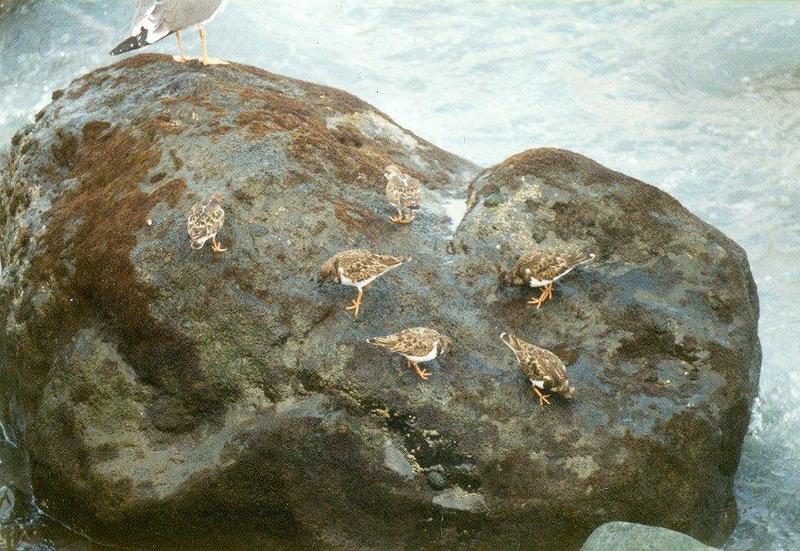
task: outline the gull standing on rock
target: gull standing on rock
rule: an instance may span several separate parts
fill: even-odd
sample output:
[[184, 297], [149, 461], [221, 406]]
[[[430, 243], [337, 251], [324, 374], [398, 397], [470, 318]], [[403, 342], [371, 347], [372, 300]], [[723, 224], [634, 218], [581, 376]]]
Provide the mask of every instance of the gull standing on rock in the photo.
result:
[[152, 44], [173, 33], [176, 35], [180, 56], [173, 56], [176, 61], [183, 62], [189, 59], [185, 56], [181, 39], [181, 31], [198, 28], [200, 37], [202, 54], [200, 59], [203, 64], [227, 64], [227, 62], [208, 57], [205, 24], [209, 23], [223, 9], [229, 0], [137, 0], [137, 9], [133, 25], [132, 36], [115, 47], [110, 53], [116, 55], [138, 49]]

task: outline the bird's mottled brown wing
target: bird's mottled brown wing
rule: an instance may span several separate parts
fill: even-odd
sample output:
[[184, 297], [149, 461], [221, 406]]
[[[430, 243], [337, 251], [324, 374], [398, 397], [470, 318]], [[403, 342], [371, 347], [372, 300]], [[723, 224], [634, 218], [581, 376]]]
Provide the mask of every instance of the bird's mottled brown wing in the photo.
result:
[[360, 282], [375, 277], [379, 276], [390, 270], [399, 266], [409, 259], [385, 255], [380, 255], [364, 249], [354, 249], [356, 250], [346, 251], [338, 255], [339, 266], [343, 269], [345, 275], [353, 282]]
[[207, 198], [198, 203], [193, 206], [187, 216], [187, 231], [191, 240], [195, 241], [210, 237], [216, 234], [223, 225], [225, 216], [224, 209], [220, 203], [216, 200]]
[[563, 363], [554, 353], [531, 344], [523, 342], [518, 355], [521, 367], [528, 377], [534, 380], [543, 380], [545, 389], [558, 386], [567, 379], [566, 369]]
[[591, 255], [583, 251], [572, 249], [561, 250], [557, 249], [535, 249], [523, 255], [519, 260], [515, 268], [516, 273], [522, 273], [527, 269], [531, 270], [531, 275], [535, 278], [542, 281], [548, 281], [554, 279], [578, 265], [591, 259]]
[[383, 347], [393, 352], [408, 356], [422, 357], [427, 355], [440, 339], [441, 335], [436, 331], [432, 329], [421, 327], [417, 327], [407, 329], [396, 334], [374, 338], [369, 342]]
[[414, 178], [408, 175], [394, 172], [387, 175], [386, 197], [391, 204], [401, 208], [409, 208], [418, 206], [421, 201], [421, 188], [419, 182]]

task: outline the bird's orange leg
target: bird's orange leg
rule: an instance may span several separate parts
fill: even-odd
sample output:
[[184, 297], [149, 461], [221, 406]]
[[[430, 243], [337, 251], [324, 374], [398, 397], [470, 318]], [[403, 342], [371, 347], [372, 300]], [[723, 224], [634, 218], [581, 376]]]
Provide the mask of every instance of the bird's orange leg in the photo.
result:
[[534, 299], [530, 299], [527, 303], [532, 305], [536, 305], [538, 310], [542, 304], [553, 297], [553, 282], [544, 287], [540, 293], [539, 297]]
[[400, 223], [405, 224], [409, 224], [413, 221], [415, 216], [414, 212], [410, 209], [409, 208], [408, 215], [408, 216], [401, 219]]
[[357, 319], [363, 298], [363, 293], [364, 295], [363, 289], [359, 289], [357, 297], [353, 301], [353, 305], [346, 307], [346, 310], [354, 310], [354, 319]]
[[541, 306], [547, 299], [549, 291], [546, 285], [541, 291], [539, 297], [530, 299], [527, 303], [532, 305], [536, 305], [538, 310]]
[[216, 241], [215, 237], [212, 237], [212, 250], [219, 253], [224, 251], [228, 249], [227, 248], [223, 248], [220, 243]]
[[398, 206], [397, 208], [398, 215], [390, 218], [393, 222], [400, 223], [404, 223], [404, 216], [402, 211]]
[[415, 370], [416, 374], [423, 380], [428, 380], [430, 374], [427, 370], [421, 369], [417, 363], [407, 360], [409, 367]]
[[540, 406], [544, 406], [545, 404], [549, 405], [550, 403], [549, 399], [549, 395], [546, 395], [541, 392], [537, 387], [532, 385], [533, 392], [537, 396], [539, 400]]

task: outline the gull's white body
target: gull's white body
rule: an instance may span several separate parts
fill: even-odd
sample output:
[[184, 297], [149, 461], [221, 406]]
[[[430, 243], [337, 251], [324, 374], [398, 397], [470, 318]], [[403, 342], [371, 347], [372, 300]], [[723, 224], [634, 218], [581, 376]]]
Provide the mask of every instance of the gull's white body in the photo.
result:
[[226, 7], [228, 0], [138, 0], [136, 14], [132, 28], [132, 36], [138, 35], [142, 28], [148, 30], [148, 43], [153, 43], [175, 31], [191, 30], [201, 25], [205, 25], [211, 21]]
[[136, 11], [133, 21], [131, 36], [111, 50], [111, 55], [118, 55], [151, 45], [171, 34], [175, 33], [181, 55], [177, 61], [185, 61], [181, 39], [181, 31], [198, 28], [200, 32], [201, 46], [203, 54], [201, 61], [205, 64], [219, 64], [219, 61], [208, 58], [207, 54], [205, 25], [215, 18], [227, 5], [228, 0], [137, 0]]

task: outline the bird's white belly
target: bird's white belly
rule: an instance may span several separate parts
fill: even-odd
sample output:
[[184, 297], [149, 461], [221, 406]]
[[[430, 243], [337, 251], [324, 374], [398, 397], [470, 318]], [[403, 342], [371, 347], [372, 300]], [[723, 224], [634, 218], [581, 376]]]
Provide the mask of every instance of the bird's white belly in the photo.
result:
[[556, 281], [554, 280], [540, 280], [533, 277], [531, 277], [530, 280], [530, 287], [541, 287], [545, 286], [549, 284], [553, 281]]
[[539, 380], [529, 379], [533, 386], [538, 388], [540, 389], [544, 389], [544, 382], [543, 380]]
[[198, 249], [202, 248], [204, 245], [206, 241], [215, 237], [216, 233], [210, 235], [204, 236], [197, 239], [193, 239], [193, 248]]
[[360, 290], [361, 289], [373, 281], [378, 277], [377, 275], [369, 278], [363, 281], [355, 282], [350, 279], [343, 274], [340, 274], [341, 284], [345, 285], [354, 286]]
[[415, 356], [410, 356], [406, 355], [405, 357], [412, 362], [417, 363], [430, 361], [436, 358], [437, 354], [437, 348], [435, 345], [428, 354], [424, 356], [419, 357]]
[[574, 266], [570, 268], [559, 274], [552, 279], [548, 280], [540, 280], [533, 277], [530, 278], [530, 287], [542, 287], [554, 282], [563, 277], [573, 270], [576, 267]]

